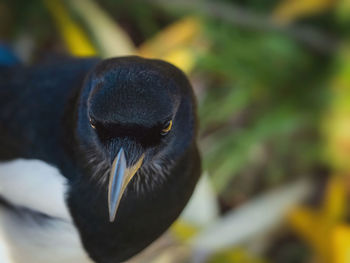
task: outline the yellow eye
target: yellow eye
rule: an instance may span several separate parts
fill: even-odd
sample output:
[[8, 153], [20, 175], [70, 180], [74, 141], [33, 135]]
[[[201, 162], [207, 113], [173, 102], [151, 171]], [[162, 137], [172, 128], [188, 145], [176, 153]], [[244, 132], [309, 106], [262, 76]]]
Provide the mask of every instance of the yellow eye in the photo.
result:
[[162, 135], [168, 134], [167, 133], [171, 130], [172, 126], [172, 120], [170, 120], [165, 126], [162, 130], [161, 134], [162, 132]]
[[93, 129], [96, 129], [96, 127], [93, 120], [91, 118], [89, 119], [90, 125]]

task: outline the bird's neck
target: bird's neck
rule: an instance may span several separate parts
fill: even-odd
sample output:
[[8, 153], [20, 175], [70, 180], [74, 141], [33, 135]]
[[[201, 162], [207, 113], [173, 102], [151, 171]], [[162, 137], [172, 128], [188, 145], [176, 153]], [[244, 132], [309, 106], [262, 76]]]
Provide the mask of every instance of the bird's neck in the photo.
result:
[[[146, 188], [142, 191], [136, 187], [135, 180], [130, 183], [122, 200], [114, 223], [110, 223], [108, 218], [107, 185], [104, 184], [100, 185], [94, 183], [90, 180], [78, 180], [71, 187], [68, 197], [68, 203], [75, 223], [80, 232], [83, 243], [90, 256], [97, 261], [104, 262], [119, 262], [124, 260], [141, 250], [158, 237], [178, 216], [188, 200], [192, 192], [199, 175], [199, 170], [198, 154], [194, 143], [177, 161], [170, 170], [171, 175], [165, 178], [160, 185], [154, 183], [152, 188]], [[157, 178], [158, 174], [151, 174], [149, 179]]]

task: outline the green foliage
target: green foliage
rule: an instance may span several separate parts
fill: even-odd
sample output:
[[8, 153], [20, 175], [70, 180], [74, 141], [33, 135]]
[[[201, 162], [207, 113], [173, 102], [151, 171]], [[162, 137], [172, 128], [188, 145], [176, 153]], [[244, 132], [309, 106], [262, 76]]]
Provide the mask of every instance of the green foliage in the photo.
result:
[[[284, 36], [273, 33], [251, 32], [219, 22], [208, 20], [206, 24], [207, 33], [213, 41], [210, 51], [202, 58], [199, 69], [211, 76], [210, 88], [208, 89], [200, 106], [200, 115], [203, 138], [202, 145], [205, 169], [209, 170], [217, 190], [232, 189], [230, 183], [236, 175], [242, 174], [254, 164], [257, 149], [271, 152], [269, 158], [265, 158], [264, 173], [259, 175], [264, 177], [263, 181], [276, 181], [271, 178], [278, 178], [281, 182], [290, 176], [292, 171], [305, 173], [314, 167], [317, 154], [309, 149], [317, 149], [317, 130], [320, 115], [326, 104], [327, 92], [324, 75], [328, 68], [327, 59], [313, 55], [292, 40]], [[287, 170], [294, 165], [286, 165], [287, 161], [281, 160], [288, 160], [297, 165], [301, 165], [300, 169]], [[314, 138], [310, 138], [309, 133], [314, 134]], [[290, 149], [295, 149], [293, 153]]]
[[11, 24], [7, 26], [12, 28], [11, 33], [12, 37], [16, 37], [20, 33], [24, 32], [29, 35], [33, 35], [41, 39], [47, 37], [52, 31], [52, 27], [50, 27], [50, 23], [47, 22], [52, 20], [47, 12], [47, 11], [42, 2], [43, 1], [37, 0], [28, 1], [24, 0], [5, 0], [4, 3], [7, 3], [9, 8], [9, 16], [11, 16]]

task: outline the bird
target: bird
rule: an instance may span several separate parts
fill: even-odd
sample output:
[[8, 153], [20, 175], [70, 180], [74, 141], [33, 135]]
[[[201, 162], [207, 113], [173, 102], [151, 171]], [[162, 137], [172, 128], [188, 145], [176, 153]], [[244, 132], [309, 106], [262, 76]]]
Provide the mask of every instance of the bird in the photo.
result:
[[43, 61], [33, 65], [0, 66], [0, 239], [4, 240], [11, 263], [89, 263], [108, 263], [123, 262], [141, 251], [163, 234], [178, 217], [190, 198], [201, 173], [201, 160], [197, 144], [198, 124], [196, 100], [190, 81], [180, 69], [165, 61], [134, 56], [127, 56], [106, 59], [94, 58], [68, 58]]

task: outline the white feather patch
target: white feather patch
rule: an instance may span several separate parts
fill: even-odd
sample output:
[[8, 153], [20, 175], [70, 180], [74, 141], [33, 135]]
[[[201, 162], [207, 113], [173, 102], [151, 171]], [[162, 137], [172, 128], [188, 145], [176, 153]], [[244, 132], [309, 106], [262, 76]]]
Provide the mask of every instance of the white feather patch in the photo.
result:
[[18, 206], [20, 206], [49, 215], [49, 216], [62, 218], [67, 220], [71, 220], [69, 213], [65, 204], [65, 197], [66, 179], [60, 173], [58, 169], [40, 160], [32, 160], [19, 159], [12, 161], [0, 163], [0, 195], [12, 204]]
[[62, 176], [57, 168], [51, 166], [40, 160], [29, 160], [19, 159], [13, 161], [0, 163], [0, 195], [13, 205], [22, 208], [26, 208], [49, 216], [54, 218], [48, 218], [42, 217], [39, 220], [27, 212], [18, 212], [0, 206], [0, 247], [0, 253], [7, 254], [6, 260], [0, 256], [1, 263], [63, 263], [92, 263], [83, 248], [77, 231], [73, 224], [69, 213], [65, 203], [66, 179]]

